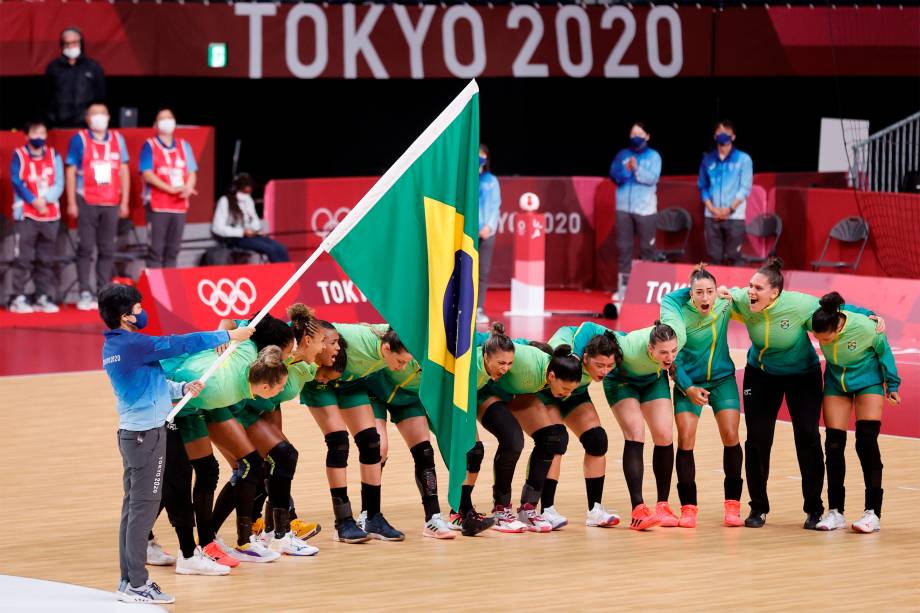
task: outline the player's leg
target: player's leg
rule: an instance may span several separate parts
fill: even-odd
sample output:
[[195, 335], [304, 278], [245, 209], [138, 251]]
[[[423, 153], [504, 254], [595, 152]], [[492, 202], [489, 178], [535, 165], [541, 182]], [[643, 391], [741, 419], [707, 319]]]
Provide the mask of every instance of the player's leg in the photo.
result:
[[563, 424], [554, 424], [545, 406], [535, 394], [524, 394], [514, 398], [509, 405], [512, 414], [518, 421], [523, 429], [534, 441], [534, 447], [529, 461], [527, 477], [521, 494], [521, 505], [518, 511], [518, 519], [526, 526], [528, 531], [539, 532], [551, 532], [552, 526], [537, 513], [536, 509], [547, 474], [555, 456], [563, 454], [566, 450], [568, 435]]
[[876, 393], [856, 393], [856, 449], [862, 468], [865, 486], [865, 509], [863, 517], [853, 523], [852, 528], [855, 532], [868, 533], [879, 531], [882, 501], [883, 497], [882, 478], [883, 469], [878, 442], [884, 400], [883, 391], [879, 385]]
[[606, 469], [606, 453], [608, 449], [608, 438], [593, 403], [589, 401], [581, 402], [572, 408], [563, 406], [565, 424], [579, 440], [584, 450], [583, 470], [587, 500], [587, 508], [586, 527], [613, 527], [621, 521], [617, 514], [608, 512], [602, 504]]

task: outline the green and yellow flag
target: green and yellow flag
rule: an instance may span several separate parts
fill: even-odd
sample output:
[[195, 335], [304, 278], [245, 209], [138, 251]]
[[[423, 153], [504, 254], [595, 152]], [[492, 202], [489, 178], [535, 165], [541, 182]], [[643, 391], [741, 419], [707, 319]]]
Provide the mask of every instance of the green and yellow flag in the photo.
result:
[[476, 379], [473, 338], [478, 290], [478, 232], [479, 132], [478, 87], [473, 80], [394, 164], [325, 240], [323, 245], [397, 333], [423, 369], [419, 395], [426, 408], [443, 457], [450, 470], [449, 500], [454, 509], [459, 506], [460, 487], [466, 474], [466, 454], [476, 441]]

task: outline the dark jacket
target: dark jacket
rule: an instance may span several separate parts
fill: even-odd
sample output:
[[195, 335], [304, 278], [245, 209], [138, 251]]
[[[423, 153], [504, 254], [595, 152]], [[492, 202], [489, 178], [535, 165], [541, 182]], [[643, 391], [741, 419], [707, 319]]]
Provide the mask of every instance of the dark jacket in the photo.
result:
[[101, 66], [93, 60], [81, 55], [72, 66], [63, 55], [50, 62], [46, 69], [46, 78], [48, 90], [48, 118], [54, 127], [82, 127], [85, 123], [85, 112], [88, 105], [95, 100], [105, 100], [105, 77]]

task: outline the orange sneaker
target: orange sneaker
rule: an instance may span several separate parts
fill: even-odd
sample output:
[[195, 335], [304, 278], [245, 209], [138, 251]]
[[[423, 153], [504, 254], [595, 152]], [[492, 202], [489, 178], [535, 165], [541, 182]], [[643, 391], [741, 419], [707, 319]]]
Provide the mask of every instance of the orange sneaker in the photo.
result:
[[691, 505], [682, 505], [681, 510], [681, 515], [678, 524], [679, 527], [688, 528], [695, 528], [697, 524], [698, 507], [695, 505]]
[[251, 525], [252, 530], [252, 534], [258, 537], [263, 532], [265, 528], [265, 524], [264, 519], [260, 517], [254, 521]]
[[656, 513], [659, 519], [659, 523], [661, 527], [676, 527], [679, 525], [679, 521], [677, 517], [670, 508], [667, 501], [657, 502], [656, 509]]
[[740, 516], [740, 501], [734, 500], [724, 500], [724, 525], [731, 527], [739, 527], [745, 524]]
[[651, 511], [649, 507], [643, 503], [637, 506], [633, 509], [630, 527], [631, 529], [639, 531], [645, 530], [661, 523], [658, 515]]
[[234, 568], [239, 565], [239, 561], [224, 552], [220, 547], [216, 541], [213, 541], [202, 549], [203, 553], [219, 564]]

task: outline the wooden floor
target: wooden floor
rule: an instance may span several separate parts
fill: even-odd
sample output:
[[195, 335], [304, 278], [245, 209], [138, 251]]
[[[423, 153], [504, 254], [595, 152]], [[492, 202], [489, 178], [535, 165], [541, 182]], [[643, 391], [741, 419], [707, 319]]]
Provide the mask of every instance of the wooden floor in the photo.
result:
[[[391, 426], [390, 458], [384, 473], [383, 508], [390, 521], [409, 535], [404, 543], [333, 544], [331, 507], [323, 470], [325, 451], [322, 437], [304, 408], [292, 403], [284, 408], [285, 429], [301, 454], [293, 491], [300, 515], [322, 522], [325, 530], [311, 541], [322, 550], [315, 559], [285, 558], [273, 564], [241, 566], [229, 577], [179, 577], [170, 568], [152, 568], [152, 577], [178, 599], [175, 611], [409, 610], [528, 609], [543, 610], [634, 609], [656, 607], [677, 610], [788, 610], [796, 606], [850, 610], [920, 610], [920, 441], [882, 437], [886, 493], [882, 532], [875, 535], [803, 532], [800, 487], [789, 424], [778, 424], [770, 487], [774, 509], [764, 530], [721, 527], [721, 447], [711, 414], [703, 414], [696, 457], [701, 511], [698, 529], [658, 529], [639, 534], [622, 526], [607, 530], [583, 527], [585, 501], [580, 447], [574, 439], [564, 462], [556, 505], [572, 522], [565, 530], [545, 535], [488, 535], [444, 541], [421, 538], [422, 517], [408, 452]], [[102, 372], [0, 379], [0, 514], [5, 520], [5, 544], [0, 550], [0, 573], [47, 579], [112, 590], [118, 582], [117, 533], [121, 492], [121, 468], [115, 442], [116, 417], [110, 387]], [[628, 499], [619, 461], [623, 441], [608, 409], [600, 413], [611, 440], [604, 504], [625, 515]], [[862, 503], [861, 475], [851, 440], [847, 452], [848, 519], [855, 519]], [[488, 510], [491, 475], [486, 468], [474, 497], [481, 510]], [[176, 552], [176, 538], [163, 516], [154, 529], [169, 550]], [[358, 501], [357, 462], [352, 462], [350, 486], [353, 500]], [[653, 500], [654, 483], [648, 463], [645, 492]], [[488, 467], [496, 444], [484, 432]], [[522, 461], [514, 481], [518, 492], [524, 471]], [[222, 464], [222, 481], [230, 473]], [[438, 467], [443, 484], [447, 472]]]

